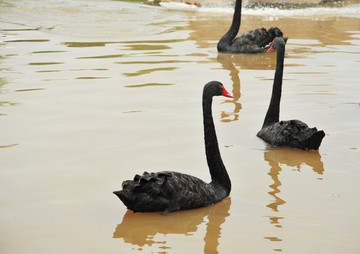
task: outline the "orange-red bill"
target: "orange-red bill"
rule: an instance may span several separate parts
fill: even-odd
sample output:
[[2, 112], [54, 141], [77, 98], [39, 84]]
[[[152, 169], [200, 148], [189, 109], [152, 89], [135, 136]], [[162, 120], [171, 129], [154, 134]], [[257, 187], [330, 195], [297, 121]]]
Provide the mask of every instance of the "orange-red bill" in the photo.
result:
[[226, 90], [224, 86], [222, 86], [223, 92], [223, 94], [222, 95], [226, 97], [233, 98], [233, 95], [232, 95]]
[[274, 41], [271, 43], [271, 45], [267, 52], [270, 52], [274, 51], [273, 45]]

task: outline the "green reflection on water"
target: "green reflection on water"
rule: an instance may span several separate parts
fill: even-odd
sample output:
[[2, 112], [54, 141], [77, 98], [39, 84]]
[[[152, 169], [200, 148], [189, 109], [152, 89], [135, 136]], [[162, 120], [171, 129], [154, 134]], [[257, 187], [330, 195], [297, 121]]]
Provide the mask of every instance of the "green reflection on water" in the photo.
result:
[[31, 53], [36, 54], [40, 54], [55, 53], [63, 53], [68, 51], [60, 51], [50, 50], [48, 51], [35, 51]]
[[29, 65], [52, 65], [61, 64], [65, 64], [62, 62], [31, 62], [33, 63], [29, 63]]
[[124, 73], [122, 74], [128, 77], [130, 77], [139, 76], [145, 74], [149, 74], [153, 72], [160, 71], [172, 71], [176, 69], [178, 69], [178, 67], [167, 67], [163, 68], [156, 68], [140, 70], [136, 72], [132, 73]]
[[144, 83], [146, 84], [132, 85], [127, 85], [123, 87], [135, 88], [140, 87], [156, 86], [169, 86], [174, 85], [176, 84], [166, 83]]
[[137, 45], [133, 44], [131, 45], [130, 45], [125, 46], [131, 49], [129, 50], [137, 50], [135, 51], [144, 50], [162, 50], [168, 49], [172, 48], [166, 45], [157, 45], [141, 44]]
[[[166, 49], [170, 48], [165, 44], [180, 42], [185, 41], [184, 39], [175, 39], [173, 40], [156, 40], [150, 41], [152, 40], [140, 41], [111, 41], [89, 42], [63, 42], [62, 44], [68, 47], [103, 47], [107, 45], [108, 44], [130, 44], [127, 46], [131, 48], [134, 50], [147, 50], [162, 49]], [[162, 45], [148, 45], [150, 44], [164, 44]], [[133, 45], [138, 43], [142, 45], [137, 45], [135, 46]]]
[[3, 42], [48, 42], [51, 40], [45, 39], [38, 39], [24, 40], [18, 39], [20, 40], [7, 40]]
[[18, 145], [20, 144], [12, 144], [8, 145], [0, 145], [0, 149], [3, 148], [8, 148], [13, 147]]
[[104, 45], [111, 43], [115, 43], [113, 42], [63, 42], [62, 44], [68, 47], [101, 47], [106, 46]]
[[119, 62], [115, 62], [118, 64], [160, 64], [175, 63], [179, 63], [192, 62], [190, 61], [173, 60], [164, 60], [162, 61], [135, 61]]
[[108, 79], [111, 77], [78, 77], [75, 79]]
[[79, 59], [101, 59], [106, 58], [104, 59], [109, 58], [115, 58], [127, 56], [124, 54], [113, 54], [115, 55], [110, 55], [96, 56], [80, 57], [76, 58]]

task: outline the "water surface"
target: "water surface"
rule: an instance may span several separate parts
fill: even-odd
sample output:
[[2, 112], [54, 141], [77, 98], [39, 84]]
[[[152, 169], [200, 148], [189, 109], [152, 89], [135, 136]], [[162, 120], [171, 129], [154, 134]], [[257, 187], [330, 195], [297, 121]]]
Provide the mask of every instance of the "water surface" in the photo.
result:
[[[232, 18], [232, 7], [201, 8], [196, 12], [170, 11], [150, 2], [130, 1], [84, 0], [78, 1], [21, 0], [0, 2], [1, 53], [0, 104], [0, 249], [2, 253], [179, 253], [196, 253], [358, 253], [360, 246], [358, 239], [360, 228], [359, 174], [360, 168], [360, 88], [359, 84], [360, 56], [360, 7], [358, 1], [347, 1], [342, 4], [314, 8], [285, 10], [277, 8], [244, 9], [241, 32], [258, 27], [279, 26], [289, 38], [286, 49], [281, 119], [299, 119], [326, 132], [320, 151], [308, 152], [286, 148], [272, 149], [255, 136], [261, 126], [270, 99], [276, 54], [242, 55], [219, 54], [216, 49], [217, 41], [228, 28]], [[214, 99], [213, 112], [222, 157], [231, 177], [233, 188], [229, 198], [211, 207], [174, 213], [164, 216], [157, 214], [132, 214], [111, 192], [121, 187], [121, 182], [145, 171], [176, 170], [210, 181], [204, 153], [201, 107], [201, 94], [204, 83], [218, 79], [235, 95], [233, 99], [219, 97]]]

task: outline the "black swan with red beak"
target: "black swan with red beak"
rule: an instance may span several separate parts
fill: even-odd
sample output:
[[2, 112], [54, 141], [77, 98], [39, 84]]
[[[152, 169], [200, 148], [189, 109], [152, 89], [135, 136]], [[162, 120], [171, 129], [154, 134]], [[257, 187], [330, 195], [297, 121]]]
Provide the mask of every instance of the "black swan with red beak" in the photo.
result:
[[275, 37], [283, 37], [283, 34], [279, 28], [273, 27], [268, 30], [264, 28], [260, 28], [248, 31], [243, 33], [236, 37], [240, 27], [241, 20], [241, 16], [242, 0], [236, 0], [235, 8], [234, 12], [233, 19], [231, 26], [227, 33], [225, 33], [218, 43], [217, 48], [219, 52], [230, 53], [257, 53], [266, 52], [269, 48], [271, 44]]
[[281, 95], [282, 89], [283, 67], [285, 52], [285, 46], [287, 39], [279, 37], [274, 39], [269, 51], [276, 50], [277, 52], [276, 68], [270, 105], [266, 114], [262, 128], [256, 135], [274, 147], [281, 146], [285, 146], [307, 150], [313, 149], [317, 150], [319, 147], [325, 134], [322, 130], [318, 131], [317, 128], [309, 128], [308, 125], [299, 120], [279, 121], [280, 105]]
[[205, 148], [207, 161], [211, 177], [211, 182], [207, 183], [196, 177], [178, 172], [168, 171], [153, 173], [144, 172], [143, 175], [135, 175], [134, 179], [122, 182], [122, 190], [113, 192], [117, 195], [127, 208], [135, 212], [146, 212], [161, 211], [165, 214], [169, 212], [187, 209], [191, 209], [209, 206], [222, 200], [228, 196], [231, 190], [231, 182], [221, 157], [212, 116], [212, 102], [213, 96], [218, 96], [220, 95], [232, 98], [232, 94], [228, 93], [221, 83], [216, 81], [208, 82], [204, 87], [202, 101]]

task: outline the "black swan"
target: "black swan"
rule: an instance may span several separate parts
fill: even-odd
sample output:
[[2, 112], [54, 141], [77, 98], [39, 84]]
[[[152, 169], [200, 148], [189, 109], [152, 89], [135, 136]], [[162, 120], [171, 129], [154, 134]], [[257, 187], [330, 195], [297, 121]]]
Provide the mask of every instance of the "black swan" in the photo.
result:
[[212, 116], [212, 97], [221, 95], [232, 98], [233, 96], [227, 92], [223, 85], [217, 81], [211, 81], [204, 86], [202, 100], [204, 133], [205, 147], [207, 162], [211, 176], [212, 181], [207, 183], [200, 179], [193, 176], [171, 171], [167, 171], [152, 173], [144, 172], [143, 175], [135, 175], [134, 179], [122, 182], [122, 190], [113, 192], [116, 196], [117, 195], [127, 208], [136, 212], [144, 212], [163, 211], [164, 214], [174, 211], [204, 207], [208, 206], [221, 201], [229, 195], [231, 188], [231, 182], [221, 157]]
[[241, 20], [241, 16], [242, 0], [236, 0], [235, 9], [231, 26], [227, 33], [225, 33], [218, 43], [217, 48], [219, 52], [230, 53], [257, 53], [266, 52], [270, 46], [275, 37], [283, 37], [283, 34], [279, 28], [273, 27], [268, 30], [264, 28], [260, 28], [248, 31], [236, 37], [240, 27]]
[[317, 151], [325, 134], [323, 130], [319, 131], [315, 128], [309, 128], [306, 124], [299, 120], [279, 121], [280, 103], [282, 87], [283, 67], [285, 51], [286, 38], [276, 37], [270, 47], [269, 51], [277, 50], [276, 69], [274, 79], [272, 94], [269, 107], [264, 120], [262, 128], [257, 134], [257, 136], [274, 147], [279, 146], [285, 146], [307, 150], [313, 149]]

